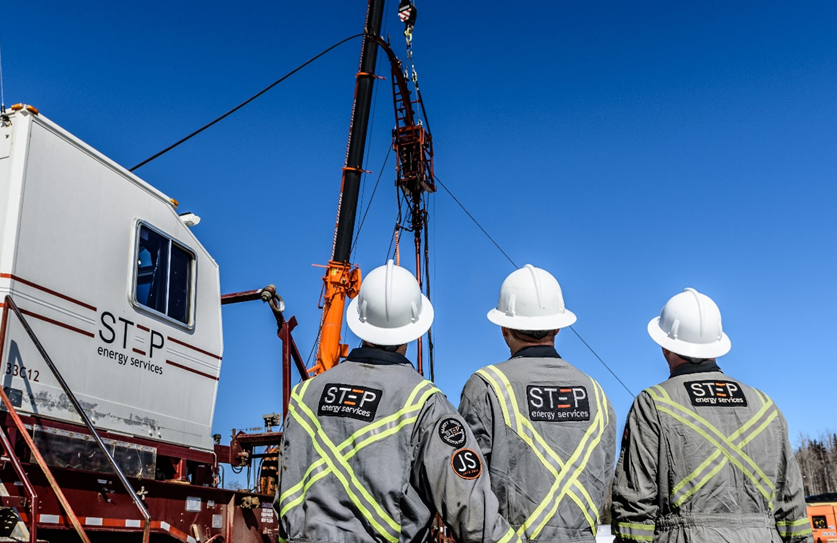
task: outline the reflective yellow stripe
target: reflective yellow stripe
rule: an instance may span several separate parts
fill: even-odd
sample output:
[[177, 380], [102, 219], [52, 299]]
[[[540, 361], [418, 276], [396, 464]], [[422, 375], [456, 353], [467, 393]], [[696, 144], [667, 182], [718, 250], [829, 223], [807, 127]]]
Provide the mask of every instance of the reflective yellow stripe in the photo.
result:
[[506, 543], [510, 541], [515, 537], [515, 533], [513, 529], [509, 527], [509, 529], [506, 533], [497, 543]]
[[[400, 533], [400, 527], [383, 509], [360, 483], [351, 468], [342, 457], [325, 434], [316, 417], [300, 399], [296, 397], [299, 408], [308, 418], [314, 428], [311, 428], [295, 409], [290, 412], [311, 437], [313, 446], [330, 467], [333, 474], [338, 478], [351, 500], [371, 525], [387, 540], [396, 543], [398, 538], [389, 533], [374, 517], [352, 490], [352, 485], [365, 498], [382, 520], [392, 528], [396, 533]], [[318, 444], [318, 438], [330, 450], [331, 456]], [[347, 473], [348, 479], [337, 467], [337, 463]]]
[[[690, 427], [712, 444], [725, 456], [745, 474], [768, 501], [768, 505], [772, 508], [772, 501], [774, 489], [773, 484], [767, 477], [760, 468], [746, 453], [733, 443], [711, 424], [698, 414], [679, 404], [656, 395], [648, 389], [651, 396], [657, 404], [658, 410], [668, 414], [677, 420]], [[752, 471], [745, 467], [742, 461], [747, 463], [751, 467]], [[765, 489], [762, 483], [766, 484], [770, 491]], [[667, 405], [674, 409], [668, 408], [661, 404]], [[674, 411], [680, 409], [680, 414]], [[762, 425], [760, 431], [767, 425]], [[655, 389], [660, 387], [655, 385]], [[710, 431], [714, 436], [710, 435]]]
[[[477, 370], [488, 382], [493, 389], [504, 413], [504, 419], [507, 425], [514, 430], [523, 441], [529, 445], [539, 460], [556, 479], [556, 485], [560, 474], [544, 456], [532, 440], [533, 436], [538, 443], [556, 462], [560, 468], [564, 468], [564, 463], [558, 456], [546, 443], [527, 418], [522, 415], [517, 407], [516, 402], [510, 402], [513, 395], [513, 390], [503, 374], [493, 366], [489, 366], [490, 371], [496, 371], [500, 379], [504, 379], [509, 387], [502, 387], [487, 371]], [[512, 414], [517, 422], [521, 420], [521, 424], [533, 435], [529, 437], [522, 427], [518, 426], [519, 430], [509, 421]], [[570, 498], [578, 505], [581, 510], [585, 512], [585, 507], [575, 493], [571, 491]], [[583, 490], [594, 510], [596, 509], [585, 490]], [[506, 394], [510, 394], [508, 401], [512, 406], [507, 405]], [[518, 532], [521, 536], [523, 527]], [[589, 519], [589, 513], [584, 516]]]
[[[542, 521], [534, 531], [529, 534], [529, 539], [533, 539], [537, 537], [545, 526], [546, 522], [553, 516], [563, 498], [565, 486], [561, 484], [566, 474], [567, 469], [562, 469], [546, 496], [531, 515], [527, 519], [520, 529], [525, 532], [550, 503], [554, 500], [554, 504], [550, 511], [545, 515]], [[599, 421], [600, 409], [596, 418], [585, 433], [581, 441], [571, 456], [564, 466], [572, 466], [589, 438], [592, 431], [594, 431]], [[561, 486], [562, 491], [558, 499], [554, 499], [555, 494]], [[586, 458], [585, 460], [581, 467], [586, 463]], [[589, 523], [589, 515], [585, 515], [588, 519]]]
[[[703, 478], [688, 491], [681, 496], [672, 504], [674, 507], [678, 507], [684, 503], [688, 499], [707, 484], [712, 478], [720, 472], [727, 462], [727, 458], [725, 457], [719, 460], [720, 452], [716, 451], [719, 454], [714, 454], [710, 457], [713, 462], [717, 461], [717, 465], [711, 470], [705, 474]], [[672, 492], [672, 497], [674, 497], [675, 491]]]
[[641, 541], [653, 541], [653, 535], [655, 528], [655, 524], [627, 523], [621, 522], [617, 524], [616, 536], [617, 535], [622, 539]]
[[[563, 470], [564, 464], [560, 458], [537, 431], [527, 417], [520, 412], [515, 392], [508, 378], [495, 366], [490, 366], [491, 370], [495, 372], [502, 382], [504, 389], [508, 395], [508, 399], [511, 406], [508, 410], [514, 415], [517, 427], [516, 429], [507, 421], [508, 425], [517, 431], [518, 435], [532, 448], [541, 462], [556, 478], [555, 486], [563, 476], [557, 472], [534, 445], [531, 441], [532, 437]], [[594, 510], [597, 519], [593, 520], [588, 511], [588, 507], [584, 506], [581, 500], [574, 491], [570, 491], [570, 497], [580, 509], [591, 527], [594, 534], [596, 533], [599, 517], [599, 512], [592, 499], [584, 486], [576, 482], [576, 487], [587, 500], [590, 509]], [[501, 387], [496, 382], [484, 372], [482, 373], [491, 380], [497, 390]], [[531, 437], [525, 435], [524, 427], [530, 431]], [[545, 519], [544, 524], [554, 515], [554, 511]], [[597, 384], [593, 380], [594, 388]]]
[[[536, 538], [556, 512], [564, 496], [568, 496], [579, 507], [595, 535], [599, 517], [599, 511], [586, 489], [577, 479], [586, 466], [590, 456], [600, 440], [604, 429], [604, 416], [602, 412], [602, 402], [604, 394], [599, 385], [591, 379], [597, 410], [596, 416], [566, 465], [537, 431], [527, 417], [520, 412], [513, 388], [505, 375], [496, 366], [489, 366], [478, 372], [493, 389], [501, 407], [506, 425], [516, 432], [521, 439], [531, 448], [539, 460], [553, 476], [555, 480], [547, 495], [517, 532], [519, 536], [524, 537], [528, 529], [554, 500], [554, 505], [535, 529], [526, 537], [531, 540]], [[598, 428], [599, 433], [587, 449], [582, 463], [578, 466], [573, 474], [567, 478], [569, 472], [584, 450], [590, 437]], [[561, 469], [560, 473], [543, 455], [539, 447], [543, 449]], [[571, 487], [578, 489], [587, 501], [587, 507]], [[561, 491], [556, 500], [555, 495], [560, 487]], [[590, 514], [591, 509], [595, 514], [595, 520]]]
[[[500, 385], [495, 381], [493, 377], [484, 370], [481, 369], [476, 372], [484, 377], [495, 390], [495, 394], [500, 402], [501, 408], [506, 425], [516, 431], [517, 431], [516, 425], [512, 425], [510, 418], [509, 408], [506, 404], [504, 397], [501, 391], [499, 391]], [[488, 366], [492, 368], [494, 366]]]
[[630, 523], [621, 522], [616, 525], [620, 527], [630, 528], [642, 530], [655, 530], [655, 524]]
[[811, 534], [813, 532], [809, 519], [807, 517], [793, 521], [776, 521], [777, 530], [781, 536], [785, 537], [792, 536], [805, 536]]
[[[728, 460], [734, 464], [745, 474], [768, 501], [768, 505], [772, 508], [772, 493], [768, 492], [761, 484], [753, 472], [749, 470], [722, 445], [708, 433], [691, 421], [684, 417], [664, 407], [658, 406], [659, 410], [667, 413], [676, 419], [690, 427], [706, 439], [721, 451], [726, 456]], [[743, 458], [750, 459], [747, 455], [734, 449], [737, 454]], [[764, 482], [770, 486], [772, 491], [772, 483], [764, 477]]]
[[[301, 400], [306, 392], [308, 387], [312, 381], [311, 379], [308, 379], [303, 382], [295, 386], [293, 392], [292, 390], [292, 395], [296, 394]], [[298, 393], [297, 391], [298, 388]]]
[[654, 385], [654, 386], [648, 389], [645, 390], [648, 392], [653, 396], [651, 389], [654, 389], [658, 391], [661, 396], [667, 400], [670, 400], [670, 397], [668, 393], [662, 386], [658, 385]]
[[[577, 479], [586, 466], [593, 451], [600, 441], [603, 434], [604, 424], [601, 405], [604, 394], [596, 382], [591, 379], [595, 395], [597, 411], [597, 415], [574, 452], [571, 458], [567, 461], [566, 466], [570, 467], [573, 465], [584, 448], [585, 444], [597, 427], [598, 429], [598, 434], [590, 443], [583, 460], [578, 466], [575, 471], [563, 485], [562, 489], [552, 508], [535, 531], [531, 535], [530, 539], [535, 539], [543, 529], [548, 521], [553, 517], [569, 488]], [[528, 522], [535, 517], [537, 510], [526, 522]], [[585, 516], [589, 523], [591, 520], [585, 511]], [[594, 524], [591, 523], [594, 533], [596, 529]], [[562, 468], [562, 475], [567, 470]]]
[[810, 527], [803, 530], [785, 532], [781, 530], [777, 530], [781, 536], [804, 536], [811, 535], [814, 531]]
[[[322, 458], [310, 466], [299, 483], [288, 489], [280, 495], [280, 505], [290, 496], [303, 488], [307, 490], [308, 486], [305, 485], [306, 479], [314, 469], [326, 462]], [[294, 386], [291, 393], [292, 398], [297, 397], [302, 398], [311, 380], [311, 378]], [[287, 510], [300, 502], [304, 497], [304, 492], [299, 498], [292, 503], [280, 509], [280, 517], [282, 517]], [[291, 402], [288, 407], [289, 411], [288, 416], [294, 408]]]
[[[651, 393], [652, 398], [658, 402], [662, 402], [680, 410], [685, 417], [691, 417], [718, 437], [717, 441], [711, 439], [706, 432], [697, 428], [694, 424], [686, 421], [670, 412], [668, 413], [697, 431], [712, 443], [726, 456], [747, 475], [765, 497], [772, 508], [773, 484], [767, 477], [761, 469], [740, 447], [748, 443], [754, 438], [778, 416], [778, 411], [772, 412], [768, 419], [752, 434], [738, 445], [731, 441], [705, 419], [693, 411], [675, 402], [658, 398]], [[753, 468], [753, 473], [749, 471], [723, 447], [720, 443], [725, 445]], [[774, 404], [769, 400], [758, 412], [755, 420]], [[756, 475], [768, 486], [771, 492], [767, 494], [755, 476]], [[651, 388], [662, 389], [658, 385]]]
[[[678, 507], [707, 483], [727, 464], [727, 457], [719, 458], [722, 454], [720, 449], [717, 449], [696, 469], [673, 488], [670, 495], [672, 499], [672, 505]], [[747, 444], [760, 434], [778, 415], [776, 408], [765, 418], [761, 424], [748, 435], [739, 439], [745, 432], [762, 418], [774, 405], [772, 401], [763, 394], [758, 394], [759, 398], [763, 405], [757, 413], [746, 423], [728, 438], [733, 444], [742, 447]], [[700, 481], [692, 486], [688, 491], [678, 496], [681, 489], [693, 483], [694, 479], [698, 477], [704, 473]], [[713, 469], [707, 473], [703, 472], [714, 464]]]
[[[335, 475], [341, 483], [352, 501], [361, 513], [374, 528], [386, 539], [394, 543], [398, 540], [392, 536], [374, 519], [369, 511], [363, 505], [355, 494], [351, 490], [349, 483], [339, 471], [335, 470], [331, 462], [325, 460], [331, 465]], [[290, 414], [295, 418], [306, 431], [312, 439], [313, 445], [322, 458], [328, 457], [317, 442], [316, 432], [297, 414], [295, 410], [290, 410]]]
[[705, 427], [709, 431], [716, 435], [719, 441], [727, 445], [732, 450], [739, 455], [753, 467], [754, 471], [763, 478], [768, 485], [772, 488], [772, 484], [757, 464], [737, 446], [733, 443], [710, 423], [702, 417], [693, 411], [671, 400], [658, 399], [658, 401], [665, 403], [676, 409], [680, 410], [683, 416], [690, 417]]
[[[360, 429], [335, 448], [330, 445], [336, 459], [348, 467], [345, 461], [352, 457], [365, 447], [392, 435], [417, 420], [418, 414], [430, 396], [442, 392], [428, 381], [422, 381], [412, 391], [404, 408], [393, 414]], [[309, 467], [301, 481], [284, 492], [280, 497], [280, 504], [301, 490], [301, 494], [280, 508], [280, 517], [303, 501], [308, 490], [314, 483], [333, 472], [340, 480], [340, 474], [336, 472], [334, 464], [329, 462], [327, 457], [318, 448], [321, 457]], [[296, 387], [291, 395], [295, 401], [289, 407], [289, 415], [296, 411], [294, 403], [299, 402], [301, 408], [305, 409], [309, 417], [314, 417], [313, 413], [301, 402], [310, 379], [298, 393]], [[367, 492], [363, 497], [366, 497], [387, 524], [400, 532], [400, 527], [388, 517]], [[398, 424], [378, 433], [372, 433], [387, 424], [394, 423], [402, 419]], [[356, 443], [354, 447], [346, 452], [342, 452], [364, 435], [370, 433], [374, 434]], [[364, 494], [365, 490], [353, 475], [352, 481]], [[309, 479], [312, 472], [324, 465], [328, 466]], [[316, 419], [313, 419], [319, 431], [323, 431]], [[426, 389], [416, 401], [416, 396], [425, 388]], [[414, 412], [417, 414], [408, 418], [403, 417]], [[372, 524], [376, 521], [367, 517]], [[314, 435], [308, 432], [314, 441]], [[309, 427], [303, 426], [308, 431]]]
[[762, 406], [758, 412], [746, 423], [738, 430], [729, 437], [730, 440], [733, 440], [747, 431], [747, 429], [758, 421], [766, 412], [773, 404], [772, 400], [766, 401], [760, 396], [759, 396], [762, 402]]
[[417, 403], [411, 404], [417, 391], [425, 385], [429, 381], [425, 381], [416, 388], [408, 400], [408, 404], [403, 408], [397, 412], [367, 426], [356, 432], [339, 445], [338, 450], [342, 451], [349, 446], [362, 435], [369, 433], [381, 427], [395, 422], [402, 418], [407, 414], [416, 413], [416, 416], [409, 419], [402, 420], [397, 426], [375, 434], [357, 443], [345, 458], [349, 458], [358, 452], [359, 450], [373, 442], [378, 441], [395, 433], [408, 424], [414, 422], [417, 418], [417, 414], [421, 409], [428, 398], [432, 395], [441, 391], [433, 386], [422, 394]]
[[800, 526], [809, 524], [810, 520], [806, 517], [807, 518], [803, 518], [793, 521], [778, 521], [775, 523], [779, 526]]
[[[308, 490], [313, 484], [329, 474], [331, 470], [327, 469], [320, 472], [305, 483], [303, 491], [298, 497], [281, 508], [280, 513], [280, 517], [284, 516], [289, 510], [298, 505], [303, 501]], [[280, 498], [280, 505], [282, 502], [285, 498]]]
[[776, 521], [777, 530], [781, 536], [802, 536], [811, 534], [813, 531], [811, 527], [809, 519], [807, 517], [793, 521]]
[[[588, 507], [586, 508], [582, 505], [581, 501], [574, 491], [570, 492], [569, 496], [580, 508], [591, 527], [595, 536], [599, 519], [599, 511], [586, 489], [581, 483], [575, 482], [574, 485], [587, 501]], [[540, 446], [544, 448], [553, 460], [563, 469], [564, 463], [551, 447], [548, 446], [542, 436], [537, 432], [532, 424], [528, 419], [521, 415], [524, 425], [528, 427], [532, 433], [535, 440]], [[595, 520], [592, 519], [587, 510], [592, 509], [595, 513]], [[540, 457], [543, 464], [546, 461]], [[559, 475], [555, 473], [556, 478]]]
[[[441, 392], [428, 381], [422, 381], [412, 392], [404, 408], [396, 413], [360, 429], [338, 446], [338, 450], [342, 452], [345, 449], [361, 436], [397, 419], [407, 412], [420, 410], [430, 395]], [[312, 471], [326, 462], [322, 458], [310, 466], [299, 483], [285, 491], [279, 499], [283, 501], [304, 486], [306, 490], [310, 487], [310, 483], [306, 484], [305, 481]], [[365, 441], [358, 443], [348, 455], [343, 455], [343, 459], [348, 459], [360, 450], [378, 439], [369, 439]], [[411, 404], [418, 392], [429, 384], [430, 387], [415, 404]], [[402, 423], [396, 430], [403, 428], [407, 423], [415, 421], [416, 417]], [[317, 480], [328, 474], [328, 470], [315, 476]], [[381, 440], [395, 432], [390, 432], [386, 434], [379, 434]], [[300, 393], [299, 398], [303, 398]]]

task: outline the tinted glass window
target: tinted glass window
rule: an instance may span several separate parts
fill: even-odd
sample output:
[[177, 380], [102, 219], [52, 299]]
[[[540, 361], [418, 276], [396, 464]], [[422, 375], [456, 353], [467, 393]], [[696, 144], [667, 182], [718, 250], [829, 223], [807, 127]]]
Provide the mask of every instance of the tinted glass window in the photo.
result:
[[135, 300], [140, 304], [183, 323], [189, 323], [189, 309], [192, 279], [192, 263], [194, 259], [191, 253], [174, 243], [168, 238], [141, 224], [136, 262], [136, 283]]
[[171, 258], [167, 315], [184, 323], [188, 321], [189, 288], [191, 284], [191, 255], [176, 245], [172, 244], [171, 249]]
[[140, 238], [137, 262], [137, 286], [136, 299], [140, 304], [165, 314], [166, 310], [167, 267], [169, 240], [142, 225], [140, 232]]
[[812, 516], [812, 524], [815, 529], [825, 529], [828, 527], [827, 522], [825, 516]]

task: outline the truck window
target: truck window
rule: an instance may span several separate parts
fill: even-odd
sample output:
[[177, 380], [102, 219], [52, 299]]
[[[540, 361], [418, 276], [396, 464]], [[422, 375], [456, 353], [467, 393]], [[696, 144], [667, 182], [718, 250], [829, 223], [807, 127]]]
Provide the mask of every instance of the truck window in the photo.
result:
[[829, 528], [825, 516], [816, 516], [816, 515], [812, 517], [812, 524], [814, 529], [824, 529]]
[[137, 303], [147, 308], [185, 324], [189, 324], [192, 279], [194, 255], [171, 239], [142, 223], [139, 229], [139, 240], [137, 247], [134, 296]]

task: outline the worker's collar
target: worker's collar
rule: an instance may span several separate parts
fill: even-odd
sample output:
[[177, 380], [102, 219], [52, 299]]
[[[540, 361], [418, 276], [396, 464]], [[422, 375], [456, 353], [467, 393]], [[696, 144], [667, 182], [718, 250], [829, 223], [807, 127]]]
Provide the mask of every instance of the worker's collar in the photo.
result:
[[383, 365], [392, 365], [396, 364], [412, 366], [412, 362], [404, 356], [395, 352], [388, 352], [382, 349], [367, 347], [359, 347], [352, 350], [346, 359], [349, 362], [356, 362]]
[[513, 356], [513, 358], [518, 358], [522, 357], [527, 358], [561, 358], [554, 347], [549, 345], [534, 345], [530, 346], [524, 347], [517, 351]]
[[713, 372], [723, 372], [714, 360], [707, 360], [697, 363], [690, 363], [688, 362], [676, 367], [671, 372], [670, 378], [678, 376], [696, 373]]

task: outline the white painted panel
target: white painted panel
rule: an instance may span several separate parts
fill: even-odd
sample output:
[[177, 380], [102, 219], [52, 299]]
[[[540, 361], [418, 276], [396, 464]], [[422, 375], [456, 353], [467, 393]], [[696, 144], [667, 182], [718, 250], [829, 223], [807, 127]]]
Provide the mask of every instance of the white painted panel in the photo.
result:
[[[113, 430], [211, 450], [211, 426], [222, 351], [218, 267], [163, 195], [44, 119], [32, 124], [26, 167], [11, 170], [25, 172], [16, 253], [0, 257], [12, 265], [0, 267], [0, 273], [12, 273], [19, 280], [0, 279], [0, 294], [10, 289], [51, 357], [95, 424]], [[146, 222], [195, 251], [197, 272], [194, 326], [189, 329], [147, 312], [130, 303], [138, 219]], [[72, 421], [80, 420], [20, 326], [12, 324], [3, 355], [4, 365], [0, 370], [3, 385], [21, 391], [22, 410]], [[7, 172], [0, 182], [14, 186], [13, 174]]]

